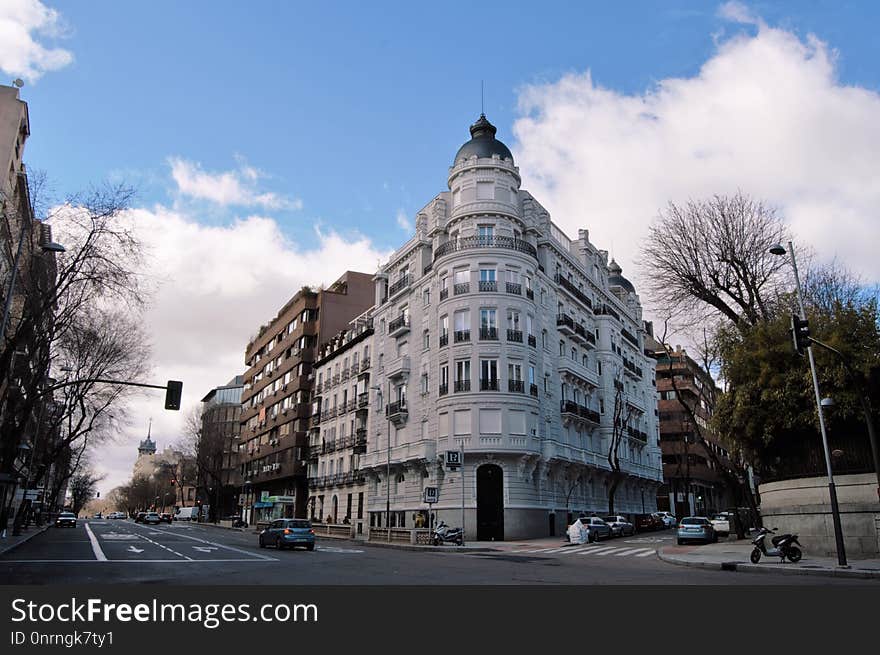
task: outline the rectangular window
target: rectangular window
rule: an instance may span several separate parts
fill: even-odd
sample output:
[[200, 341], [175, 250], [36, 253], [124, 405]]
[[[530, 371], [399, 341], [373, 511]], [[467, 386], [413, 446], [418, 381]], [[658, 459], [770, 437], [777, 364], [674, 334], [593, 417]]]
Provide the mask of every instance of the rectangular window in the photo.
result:
[[470, 319], [468, 310], [464, 310], [455, 312], [454, 317], [454, 321], [455, 331], [459, 332], [470, 329]]
[[470, 274], [469, 269], [459, 269], [454, 271], [454, 284], [460, 284], [469, 282], [469, 276]]
[[508, 368], [508, 379], [515, 381], [522, 381], [522, 365], [517, 363], [509, 363]]
[[520, 331], [520, 312], [513, 310], [508, 310], [507, 315], [508, 328], [513, 330]]
[[497, 381], [498, 377], [498, 361], [495, 359], [480, 359], [481, 371], [481, 380], [486, 381]]
[[488, 268], [484, 269], [480, 269], [480, 282], [496, 282], [496, 269], [492, 268]]
[[460, 360], [455, 362], [455, 382], [470, 382], [470, 360]]
[[492, 329], [497, 328], [496, 317], [496, 309], [480, 309], [480, 325], [481, 329]]

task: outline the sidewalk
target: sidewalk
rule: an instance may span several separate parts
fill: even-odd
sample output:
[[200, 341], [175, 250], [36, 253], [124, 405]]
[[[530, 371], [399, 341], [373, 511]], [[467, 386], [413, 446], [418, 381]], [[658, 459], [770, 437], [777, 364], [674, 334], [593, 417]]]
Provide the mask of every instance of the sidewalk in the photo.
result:
[[12, 536], [12, 525], [11, 522], [7, 530], [7, 536], [4, 538], [0, 538], [0, 556], [10, 551], [51, 527], [52, 523], [48, 522], [41, 527], [32, 525], [28, 528], [22, 530], [20, 535], [16, 536]]
[[662, 561], [679, 565], [719, 570], [758, 573], [774, 573], [796, 575], [815, 575], [850, 578], [871, 578], [880, 580], [880, 559], [860, 560], [849, 560], [850, 569], [838, 567], [836, 558], [804, 556], [800, 562], [794, 563], [789, 562], [781, 563], [778, 557], [763, 556], [758, 564], [751, 564], [749, 557], [754, 547], [748, 541], [740, 542], [733, 541], [699, 546], [666, 546], [658, 551], [658, 556]]

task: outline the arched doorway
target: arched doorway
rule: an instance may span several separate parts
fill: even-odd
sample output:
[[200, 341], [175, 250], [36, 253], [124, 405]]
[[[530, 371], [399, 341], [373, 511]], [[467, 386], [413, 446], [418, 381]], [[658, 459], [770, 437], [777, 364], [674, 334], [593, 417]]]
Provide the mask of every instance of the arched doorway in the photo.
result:
[[332, 499], [332, 523], [338, 523], [338, 498], [335, 494]]
[[500, 466], [493, 464], [484, 464], [477, 469], [477, 540], [484, 541], [502, 541], [504, 537], [503, 477], [503, 471]]

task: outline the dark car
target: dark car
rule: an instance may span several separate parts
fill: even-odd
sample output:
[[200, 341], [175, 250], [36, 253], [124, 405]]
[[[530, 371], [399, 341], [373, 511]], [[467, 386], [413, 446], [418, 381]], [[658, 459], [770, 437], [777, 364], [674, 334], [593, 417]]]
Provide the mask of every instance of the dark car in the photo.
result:
[[305, 519], [276, 519], [259, 534], [259, 545], [262, 549], [269, 545], [273, 545], [279, 550], [289, 547], [303, 546], [310, 551], [315, 550], [315, 534], [310, 521]]
[[651, 514], [635, 514], [632, 522], [637, 532], [652, 531], [658, 529], [658, 525], [654, 518]]
[[147, 512], [138, 512], [135, 516], [134, 520], [136, 524], [137, 523], [142, 523], [144, 520], [145, 515], [146, 517]]
[[163, 522], [171, 524], [173, 521], [173, 515], [169, 513], [163, 513], [159, 514], [160, 522]]
[[67, 526], [72, 527], [76, 527], [76, 523], [77, 517], [71, 512], [61, 512], [56, 519], [55, 524], [56, 527], [63, 527]]
[[147, 512], [141, 521], [142, 523], [150, 525], [150, 524], [154, 525], [158, 525], [161, 521], [161, 520], [158, 514], [154, 512]]

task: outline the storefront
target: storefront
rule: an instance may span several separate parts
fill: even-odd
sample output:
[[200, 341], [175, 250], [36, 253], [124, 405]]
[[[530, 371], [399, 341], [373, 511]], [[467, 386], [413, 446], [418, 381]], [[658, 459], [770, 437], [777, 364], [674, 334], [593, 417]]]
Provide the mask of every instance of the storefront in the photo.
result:
[[253, 504], [255, 518], [257, 522], [267, 522], [281, 518], [293, 518], [294, 514], [294, 496], [271, 496], [266, 491], [259, 500]]

